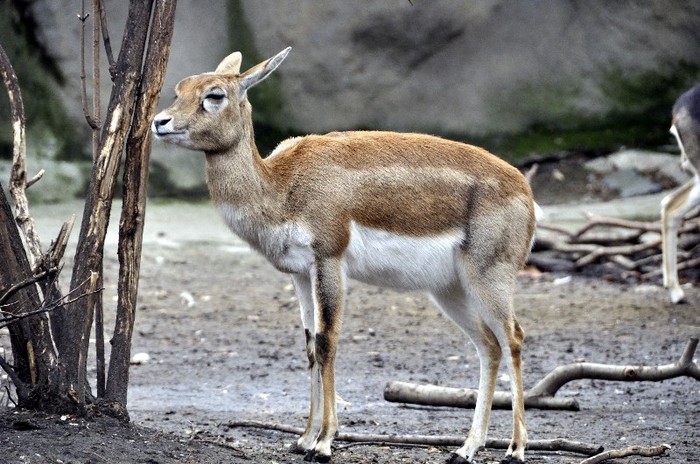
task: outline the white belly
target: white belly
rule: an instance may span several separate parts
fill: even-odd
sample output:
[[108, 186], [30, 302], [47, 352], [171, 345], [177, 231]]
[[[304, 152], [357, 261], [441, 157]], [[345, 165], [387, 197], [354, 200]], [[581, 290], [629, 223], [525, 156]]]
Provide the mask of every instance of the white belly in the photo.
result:
[[[433, 290], [450, 286], [456, 279], [455, 253], [462, 239], [461, 230], [430, 237], [413, 237], [361, 226], [352, 222], [349, 244], [343, 256], [344, 271], [349, 278], [375, 285], [414, 290]], [[219, 205], [219, 210], [230, 228], [238, 235], [266, 257], [277, 269], [289, 273], [307, 274], [311, 272], [314, 262], [311, 233], [304, 226], [293, 222], [272, 226], [254, 226], [241, 210], [230, 205]]]
[[344, 255], [345, 273], [351, 278], [371, 284], [405, 289], [428, 290], [449, 286], [456, 279], [455, 254], [462, 238], [459, 230], [431, 237], [412, 237], [360, 226], [353, 223], [351, 227], [351, 238], [349, 246]]

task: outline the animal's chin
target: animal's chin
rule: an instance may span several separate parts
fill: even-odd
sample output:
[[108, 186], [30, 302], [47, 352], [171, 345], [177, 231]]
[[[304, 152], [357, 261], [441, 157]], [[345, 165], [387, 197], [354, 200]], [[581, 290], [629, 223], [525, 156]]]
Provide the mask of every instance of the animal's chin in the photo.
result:
[[153, 131], [153, 134], [156, 139], [161, 141], [194, 150], [198, 149], [193, 146], [188, 134], [186, 131], [182, 131], [164, 132]]

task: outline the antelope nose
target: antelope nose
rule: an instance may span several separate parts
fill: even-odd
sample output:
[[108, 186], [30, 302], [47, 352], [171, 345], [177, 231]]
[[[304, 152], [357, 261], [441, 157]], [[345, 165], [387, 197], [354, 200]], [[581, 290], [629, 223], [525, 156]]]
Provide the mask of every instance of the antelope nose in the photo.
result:
[[171, 117], [167, 116], [159, 116], [154, 119], [153, 125], [155, 130], [158, 131], [158, 129], [162, 127], [167, 125], [172, 119]]

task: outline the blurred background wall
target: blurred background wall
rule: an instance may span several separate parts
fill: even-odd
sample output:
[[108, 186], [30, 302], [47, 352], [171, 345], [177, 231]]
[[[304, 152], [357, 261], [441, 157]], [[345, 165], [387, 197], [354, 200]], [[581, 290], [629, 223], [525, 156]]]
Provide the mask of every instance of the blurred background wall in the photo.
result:
[[[700, 80], [700, 2], [693, 0], [587, 0], [384, 0], [380, 1], [340, 0], [179, 0], [171, 59], [160, 106], [167, 106], [174, 95], [172, 88], [181, 77], [214, 69], [220, 60], [235, 49], [244, 52], [244, 69], [291, 45], [294, 50], [273, 77], [251, 93], [261, 151], [268, 153], [281, 138], [294, 134], [353, 129], [383, 129], [426, 132], [477, 143], [514, 162], [527, 156], [572, 150], [603, 152], [626, 146], [657, 148], [669, 143], [670, 106], [682, 90]], [[0, 0], [0, 39], [19, 75], [27, 112], [30, 165], [58, 174], [53, 184], [42, 181], [47, 198], [78, 195], [89, 166], [89, 134], [81, 111], [79, 83], [79, 1]], [[154, 195], [204, 196], [202, 156], [155, 143], [150, 192]], [[107, 0], [109, 31], [116, 52], [126, 16], [128, 2]], [[4, 91], [0, 108], [0, 158], [9, 159], [12, 137]], [[103, 99], [105, 107], [110, 89], [104, 85]], [[106, 66], [101, 79], [108, 83]]]

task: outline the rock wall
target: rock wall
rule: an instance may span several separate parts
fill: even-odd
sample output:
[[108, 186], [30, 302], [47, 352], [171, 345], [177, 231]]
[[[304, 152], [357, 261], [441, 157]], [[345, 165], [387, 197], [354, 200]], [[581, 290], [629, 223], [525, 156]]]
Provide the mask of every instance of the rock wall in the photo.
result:
[[[256, 0], [179, 0], [171, 60], [163, 97], [169, 102], [174, 84], [182, 77], [214, 68], [222, 57], [234, 50], [239, 32], [230, 28], [244, 20], [259, 58], [265, 58], [290, 45], [295, 48], [280, 69], [286, 123], [296, 131], [315, 132], [359, 127], [433, 131], [444, 133], [471, 134], [517, 132], [538, 123], [551, 123], [564, 118], [583, 118], [605, 113], [614, 105], [625, 105], [613, 96], [615, 83], [651, 72], [672, 73], [681, 62], [700, 70], [700, 3], [695, 0], [654, 1], [544, 0], [515, 1], [485, 0], [470, 2], [463, 0], [310, 1]], [[64, 94], [74, 117], [81, 117], [78, 82], [78, 24], [76, 12], [51, 0], [40, 0], [36, 8], [47, 46], [70, 78]], [[127, 11], [128, 2], [107, 2], [112, 37], [116, 51]], [[228, 20], [229, 12], [245, 16]]]
[[533, 125], [560, 123], [562, 118], [578, 119], [606, 113], [613, 105], [626, 104], [611, 98], [613, 83], [651, 72], [672, 72], [679, 63], [700, 64], [700, 2], [690, 0], [669, 2], [546, 0], [517, 1], [491, 0], [472, 2], [461, 0], [396, 0], [377, 2], [328, 1], [320, 2], [284, 2], [269, 0], [243, 0], [245, 13], [261, 53], [268, 56], [289, 44], [295, 48], [281, 68], [290, 124], [303, 132], [359, 127], [438, 131], [442, 133], [481, 134], [496, 132], [518, 132]]
[[[301, 133], [360, 128], [431, 132], [460, 138], [523, 133], [533, 127], [569, 128], [614, 112], [644, 118], [650, 107], [662, 112], [662, 126], [672, 101], [683, 86], [700, 79], [700, 2], [695, 0], [653, 1], [538, 0], [518, 1], [494, 0], [385, 0], [381, 1], [179, 0], [172, 52], [160, 107], [172, 101], [174, 84], [184, 76], [213, 69], [222, 58], [237, 48], [245, 51], [244, 66], [250, 66], [291, 44], [293, 51], [276, 73], [276, 84], [250, 92], [260, 118], [276, 128]], [[79, 38], [78, 4], [71, 8], [52, 0], [39, 0], [33, 3], [42, 41], [67, 76], [61, 95], [75, 124], [84, 126], [79, 91]], [[154, 143], [152, 186], [164, 194], [172, 184], [182, 193], [203, 191], [203, 161], [197, 154]], [[117, 52], [129, 2], [106, 2], [113, 48]], [[105, 106], [110, 93], [106, 85], [102, 95]], [[33, 97], [30, 90], [25, 90], [25, 100]], [[107, 83], [108, 73], [105, 66], [102, 79]]]

